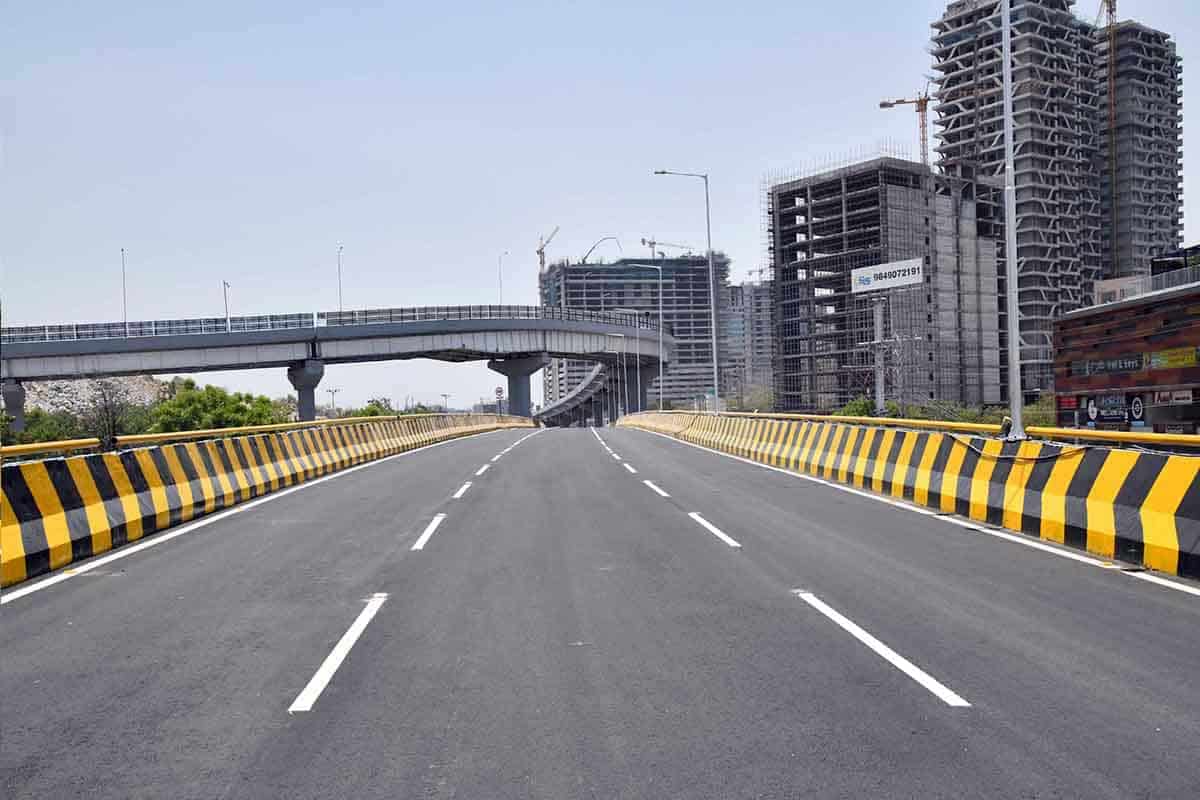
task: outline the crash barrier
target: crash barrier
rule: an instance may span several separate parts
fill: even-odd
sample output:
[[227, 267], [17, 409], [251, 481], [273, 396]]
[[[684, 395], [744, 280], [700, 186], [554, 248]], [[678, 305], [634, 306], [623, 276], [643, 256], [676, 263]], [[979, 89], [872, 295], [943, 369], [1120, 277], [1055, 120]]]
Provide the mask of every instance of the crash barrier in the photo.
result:
[[38, 461], [5, 462], [0, 468], [0, 586], [8, 586], [215, 511], [361, 463], [459, 436], [505, 428], [533, 426], [527, 418], [487, 414], [432, 414], [330, 422], [325, 424], [238, 429], [241, 435], [213, 438], [222, 431], [192, 432], [132, 437], [145, 447]]
[[1032, 440], [1008, 441], [995, 437], [996, 426], [948, 424], [953, 430], [907, 428], [901, 420], [849, 422], [837, 417], [732, 415], [677, 412], [645, 412], [624, 417], [618, 425], [644, 429], [773, 466], [853, 486], [1085, 550], [1101, 557], [1119, 559], [1171, 574], [1200, 578], [1200, 457], [1142, 451], [1132, 448]]

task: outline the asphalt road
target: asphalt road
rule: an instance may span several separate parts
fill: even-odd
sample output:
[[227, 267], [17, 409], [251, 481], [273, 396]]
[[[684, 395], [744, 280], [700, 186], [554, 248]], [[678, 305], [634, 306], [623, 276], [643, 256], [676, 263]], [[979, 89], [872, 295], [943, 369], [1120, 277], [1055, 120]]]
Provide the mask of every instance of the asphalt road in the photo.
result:
[[1200, 597], [729, 458], [637, 430], [500, 431], [401, 456], [293, 492], [5, 603], [0, 618], [0, 798], [693, 798], [932, 797], [1195, 798], [1200, 784]]

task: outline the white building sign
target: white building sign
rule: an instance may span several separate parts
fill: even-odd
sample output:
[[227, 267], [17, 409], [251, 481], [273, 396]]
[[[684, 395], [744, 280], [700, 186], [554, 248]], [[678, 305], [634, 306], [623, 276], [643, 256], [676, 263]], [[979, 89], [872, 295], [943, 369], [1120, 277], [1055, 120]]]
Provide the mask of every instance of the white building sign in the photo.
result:
[[923, 283], [923, 258], [915, 258], [890, 263], [853, 269], [851, 275], [852, 293], [856, 293], [887, 289]]

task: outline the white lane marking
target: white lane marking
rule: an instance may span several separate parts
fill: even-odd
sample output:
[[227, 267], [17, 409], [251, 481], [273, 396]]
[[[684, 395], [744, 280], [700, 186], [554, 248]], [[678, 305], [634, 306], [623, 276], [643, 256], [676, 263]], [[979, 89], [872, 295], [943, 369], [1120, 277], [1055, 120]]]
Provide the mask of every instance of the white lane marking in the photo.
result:
[[607, 446], [604, 441], [600, 436], [597, 431], [595, 427], [590, 428], [592, 433], [599, 442], [607, 448]]
[[626, 461], [623, 465], [627, 471], [628, 471], [632, 474], [637, 474], [637, 470], [631, 465]]
[[446, 517], [446, 513], [439, 513], [432, 519], [416, 542], [411, 546], [411, 551], [421, 551], [430, 538]]
[[475, 476], [480, 476], [484, 474], [489, 468], [491, 464], [484, 464], [475, 474]]
[[610, 453], [610, 454], [614, 459], [619, 461], [621, 460], [619, 455], [615, 453]]
[[252, 500], [184, 525], [139, 541], [135, 544], [122, 546], [99, 558], [71, 567], [70, 572], [60, 572], [46, 578], [13, 590], [5, 590], [0, 596], [0, 605], [9, 603], [28, 595], [147, 549], [164, 543], [229, 517], [291, 494], [358, 471], [379, 465], [397, 458], [411, 455], [425, 450], [503, 431], [499, 429], [495, 431], [486, 431], [431, 444], [355, 466]]
[[491, 462], [494, 462], [493, 463], [497, 461], [502, 457], [503, 453], [501, 453], [492, 457]]
[[[1120, 569], [1110, 563], [1086, 556], [1063, 547], [1053, 546], [1031, 536], [1013, 533], [982, 527], [974, 521], [943, 515], [935, 511], [860, 490], [856, 488], [828, 481], [708, 448], [653, 431], [643, 431], [675, 443], [779, 473], [812, 482], [921, 515], [935, 518], [948, 523], [972, 530], [1066, 559], [1104, 569]], [[1157, 585], [1194, 595], [1200, 596], [1200, 590], [1150, 573], [1125, 573]]]
[[452, 496], [453, 499], [461, 499], [468, 489], [472, 486], [472, 482], [468, 481], [463, 484]]
[[1179, 591], [1197, 596], [1200, 596], [1200, 589], [1175, 582], [1150, 573], [1142, 572], [1126, 572], [1129, 576], [1142, 580]]
[[368, 600], [367, 604], [321, 664], [308, 683], [295, 699], [288, 709], [289, 714], [310, 711], [317, 700], [367, 626], [389, 596], [385, 593], [376, 593]]
[[868, 632], [809, 592], [795, 589], [793, 593], [817, 610], [870, 649], [948, 705], [955, 707], [970, 707], [970, 703], [893, 650]]
[[687, 515], [732, 548], [741, 548], [740, 543], [730, 537], [696, 512], [692, 512]]
[[662, 497], [666, 498], [671, 496], [669, 494], [660, 488], [651, 481], [647, 479], [642, 482], [651, 489]]

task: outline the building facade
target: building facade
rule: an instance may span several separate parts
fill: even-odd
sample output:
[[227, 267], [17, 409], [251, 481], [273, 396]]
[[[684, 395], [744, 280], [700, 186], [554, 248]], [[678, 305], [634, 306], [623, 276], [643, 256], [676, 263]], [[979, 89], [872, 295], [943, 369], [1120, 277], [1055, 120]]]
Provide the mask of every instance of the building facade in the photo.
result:
[[[794, 411], [830, 411], [857, 397], [873, 394], [875, 349], [883, 347], [887, 366], [885, 393], [889, 398], [922, 403], [940, 400], [973, 406], [999, 402], [998, 243], [1002, 236], [994, 187], [932, 173], [929, 168], [906, 160], [885, 157], [776, 184], [768, 187], [768, 236], [773, 275], [772, 297], [775, 332], [774, 384], [776, 409]], [[882, 344], [876, 346], [871, 296], [852, 292], [852, 269], [916, 258], [923, 260], [924, 284], [888, 292]]]
[[[712, 394], [712, 347], [711, 296], [718, 299], [718, 333], [728, 315], [728, 258], [719, 253], [714, 256], [715, 287], [710, 287], [708, 263], [706, 256], [688, 256], [647, 260], [625, 259], [610, 263], [584, 264], [557, 263], [549, 265], [539, 276], [541, 305], [597, 311], [641, 312], [657, 319], [659, 312], [659, 271], [644, 264], [662, 268], [662, 294], [663, 320], [675, 341], [675, 359], [669, 363], [664, 374], [662, 398], [669, 403], [690, 408], [697, 399]], [[546, 405], [568, 394], [595, 366], [588, 362], [554, 359], [544, 372], [544, 395]], [[658, 380], [655, 376], [648, 391], [649, 403], [655, 405], [659, 396]], [[728, 371], [727, 355], [719, 343], [718, 356], [722, 371]]]
[[723, 396], [740, 407], [745, 405], [748, 395], [757, 400], [763, 399], [765, 393], [773, 392], [774, 331], [771, 280], [748, 281], [729, 287], [729, 302], [725, 328], [725, 342], [721, 350], [726, 354], [727, 376], [723, 378]]
[[[1062, 314], [1090, 303], [1098, 279], [1147, 273], [1151, 256], [1178, 248], [1181, 229], [1180, 67], [1168, 35], [1128, 21], [1116, 26], [1115, 117], [1110, 125], [1108, 94], [1108, 32], [1074, 15], [1075, 0], [1012, 0], [1014, 170], [1017, 212], [1017, 259], [1022, 386], [1027, 396], [1053, 385], [1053, 321]], [[1000, 4], [995, 0], [956, 0], [932, 26], [937, 166], [946, 174], [968, 180], [1003, 182], [1004, 162]], [[1005, 274], [1000, 270], [1001, 349], [1006, 353]], [[1007, 358], [1001, 360], [1002, 381], [1007, 395]], [[1116, 192], [1111, 180], [1115, 164]]]

